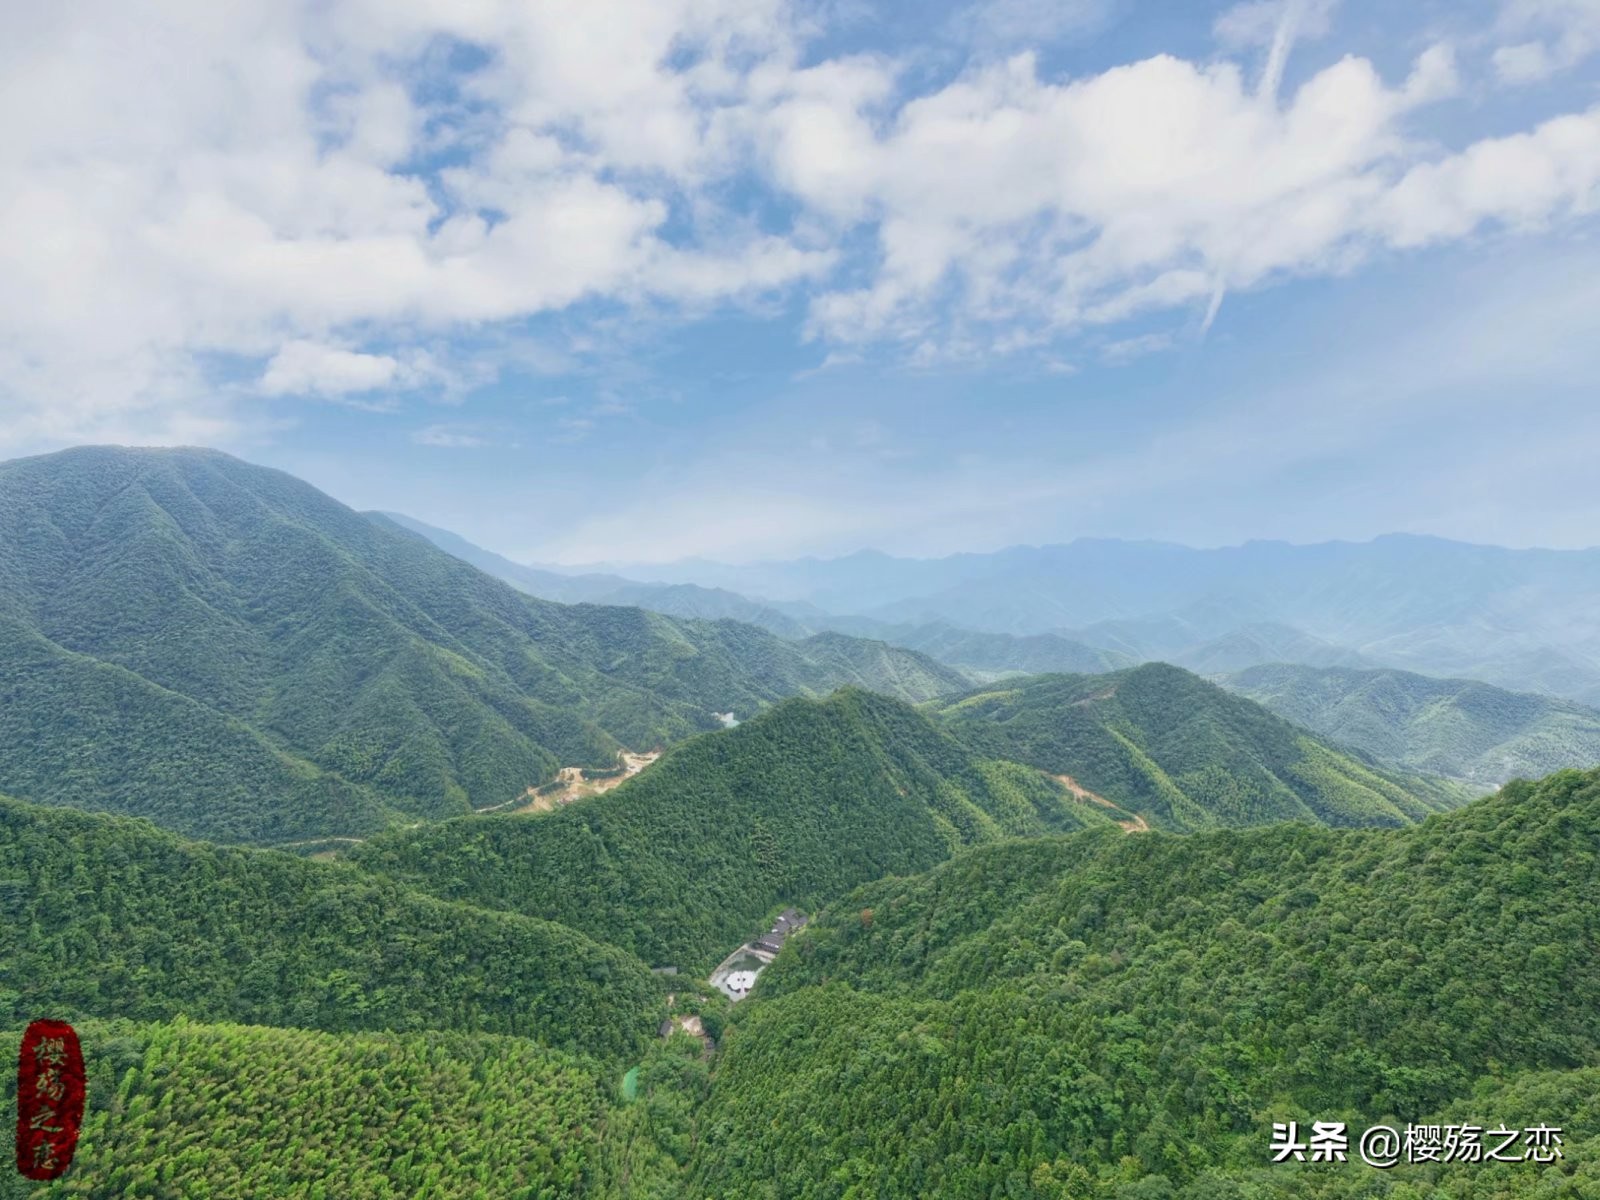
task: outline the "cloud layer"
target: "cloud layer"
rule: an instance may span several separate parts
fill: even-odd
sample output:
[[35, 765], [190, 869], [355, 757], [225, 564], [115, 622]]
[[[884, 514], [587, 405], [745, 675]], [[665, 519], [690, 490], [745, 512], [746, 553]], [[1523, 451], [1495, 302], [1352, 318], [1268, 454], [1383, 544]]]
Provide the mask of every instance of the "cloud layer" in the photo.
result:
[[[199, 441], [270, 420], [286, 396], [377, 406], [404, 389], [462, 389], [483, 374], [452, 358], [452, 338], [598, 306], [680, 318], [802, 291], [809, 334], [837, 354], [883, 345], [919, 364], [1024, 352], [1166, 310], [1202, 312], [1227, 290], [1349, 268], [1372, 254], [1467, 237], [1489, 225], [1532, 230], [1593, 212], [1600, 183], [1600, 107], [1564, 114], [1522, 131], [1439, 148], [1418, 133], [1417, 117], [1463, 88], [1461, 64], [1446, 45], [1427, 46], [1392, 80], [1360, 56], [1331, 62], [1278, 95], [1290, 43], [1324, 33], [1336, 15], [1328, 2], [1248, 3], [1217, 20], [1218, 58], [1159, 56], [1072, 78], [1047, 76], [1031, 52], [980, 60], [937, 85], [911, 87], [905, 62], [881, 55], [808, 56], [819, 29], [785, 0], [342, 1], [86, 3], [18, 9], [0, 51], [0, 323], [0, 447], [95, 438]], [[1600, 41], [1594, 0], [1510, 0], [1481, 74], [1524, 82], [1580, 62]], [[1130, 330], [1113, 344], [1160, 344], [1160, 334]], [[463, 446], [476, 435], [445, 431], [422, 442]]]

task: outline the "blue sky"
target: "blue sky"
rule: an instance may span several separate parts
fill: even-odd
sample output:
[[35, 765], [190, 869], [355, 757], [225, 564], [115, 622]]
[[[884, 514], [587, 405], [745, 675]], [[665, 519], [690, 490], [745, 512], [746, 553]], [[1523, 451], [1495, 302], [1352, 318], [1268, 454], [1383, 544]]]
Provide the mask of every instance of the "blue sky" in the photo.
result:
[[730, 0], [463, 0], [214, 5], [162, 0], [148, 5], [36, 6], [0, 40], [0, 173], [20, 183], [0, 196], [0, 455], [31, 453], [85, 441], [214, 445], [299, 474], [355, 506], [402, 510], [522, 560], [576, 562], [844, 553], [866, 546], [923, 555], [1100, 534], [1217, 545], [1261, 537], [1306, 541], [1404, 530], [1514, 545], [1600, 545], [1600, 370], [1600, 0], [1174, 2], [997, 0], [952, 4]]

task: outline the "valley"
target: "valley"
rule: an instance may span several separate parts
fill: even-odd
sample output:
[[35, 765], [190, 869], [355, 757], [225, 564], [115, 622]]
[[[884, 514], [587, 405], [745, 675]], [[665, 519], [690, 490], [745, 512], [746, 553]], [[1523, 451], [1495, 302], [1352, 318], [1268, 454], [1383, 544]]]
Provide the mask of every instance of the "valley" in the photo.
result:
[[[236, 1196], [239, 1179], [258, 1195], [517, 1197], [941, 1196], [1057, 1200], [1427, 1200], [1584, 1195], [1599, 1155], [1600, 715], [1573, 701], [1366, 665], [1266, 625], [1219, 633], [1207, 614], [1061, 633], [981, 633], [933, 620], [839, 619], [787, 602], [772, 626], [538, 597], [498, 579], [387, 517], [358, 514], [299, 482], [210, 452], [103, 449], [0, 465], [0, 680], [0, 990], [6, 1045], [41, 1011], [76, 1022], [89, 1064], [89, 1113], [69, 1184], [28, 1191], [7, 1177], [0, 1197]], [[1261, 1153], [1267, 1117], [1403, 1122], [1477, 1116], [1564, 1120], [1571, 1156], [1544, 1176], [1439, 1169], [1266, 1170]], [[1210, 676], [1144, 655], [1181, 641]], [[736, 596], [676, 592], [672, 603], [737, 608]], [[1303, 661], [1234, 666], [1279, 651]]]

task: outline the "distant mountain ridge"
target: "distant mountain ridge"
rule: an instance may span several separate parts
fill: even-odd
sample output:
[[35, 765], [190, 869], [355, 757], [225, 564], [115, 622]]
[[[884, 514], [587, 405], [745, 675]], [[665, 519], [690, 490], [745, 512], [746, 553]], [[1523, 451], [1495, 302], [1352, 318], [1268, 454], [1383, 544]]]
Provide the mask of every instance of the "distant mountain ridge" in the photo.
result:
[[[1101, 539], [919, 560], [866, 552], [838, 558], [733, 565], [699, 562], [620, 568], [628, 573], [665, 582], [696, 582], [766, 597], [792, 615], [802, 603], [897, 624], [941, 622], [972, 630], [1019, 635], [1052, 633], [1127, 653], [1127, 646], [1096, 639], [1091, 630], [1105, 622], [1148, 622], [1186, 613], [1197, 603], [1237, 613], [1211, 640], [1268, 622], [1325, 645], [1316, 664], [1385, 666], [1442, 676], [1475, 678], [1501, 686], [1600, 704], [1600, 550], [1516, 550], [1393, 533], [1364, 543], [1334, 542], [1306, 545], [1260, 541], [1213, 549]], [[1339, 652], [1358, 657], [1337, 664]], [[1233, 670], [1247, 665], [1234, 653]]]
[[1424, 771], [1487, 786], [1498, 786], [1513, 778], [1537, 778], [1562, 769], [1600, 766], [1600, 710], [1543, 696], [1511, 692], [1473, 680], [1443, 680], [1396, 670], [1359, 670], [1278, 665], [1254, 667], [1219, 679], [1222, 685], [1337, 743], [1352, 746], [1400, 769]]
[[800, 639], [816, 630], [774, 609], [722, 588], [707, 588], [688, 583], [648, 584], [610, 574], [563, 574], [522, 564], [478, 546], [452, 532], [396, 512], [380, 512], [367, 515], [386, 519], [424, 537], [441, 549], [530, 594], [560, 603], [590, 603], [644, 608], [672, 616], [701, 619], [732, 619], [754, 624], [785, 638]]
[[1104, 649], [1052, 633], [1021, 637], [958, 628], [946, 622], [897, 623], [869, 617], [834, 614], [807, 602], [770, 604], [721, 588], [679, 582], [649, 583], [605, 573], [566, 573], [520, 564], [470, 542], [456, 534], [402, 514], [377, 512], [373, 517], [390, 520], [425, 537], [440, 548], [530, 594], [554, 601], [633, 605], [673, 616], [747, 621], [796, 642], [825, 632], [840, 633], [910, 649], [978, 678], [1057, 671], [1091, 672], [1131, 665], [1136, 659], [1112, 649]]

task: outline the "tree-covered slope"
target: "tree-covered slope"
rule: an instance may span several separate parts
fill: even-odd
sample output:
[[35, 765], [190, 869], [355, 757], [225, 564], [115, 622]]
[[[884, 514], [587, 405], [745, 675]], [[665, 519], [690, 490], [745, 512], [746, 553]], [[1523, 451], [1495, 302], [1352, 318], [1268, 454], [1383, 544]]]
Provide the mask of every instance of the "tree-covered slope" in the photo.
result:
[[[93, 447], [0, 464], [0, 739], [0, 787], [35, 801], [148, 815], [189, 834], [258, 842], [365, 833], [399, 814], [431, 819], [504, 803], [565, 765], [610, 763], [620, 744], [639, 749], [717, 726], [713, 711], [746, 716], [784, 695], [824, 692], [860, 677], [757, 628], [732, 622], [679, 621], [637, 609], [548, 604], [517, 591], [386, 521], [368, 519], [289, 476], [209, 451]], [[912, 686], [907, 698], [924, 700], [934, 693]], [[882, 671], [876, 682], [894, 688], [893, 672]]]
[[384, 879], [275, 852], [188, 842], [138, 819], [35, 806], [0, 797], [0, 1022], [23, 1023], [44, 1011], [64, 1019], [98, 1016], [160, 1021], [181, 1013], [199, 1019], [296, 1026], [333, 1031], [449, 1029], [514, 1034], [610, 1058], [632, 1054], [650, 1034], [660, 1015], [660, 993], [644, 965], [627, 954], [553, 922], [440, 901]]
[[284, 842], [321, 829], [356, 835], [377, 831], [398, 815], [377, 789], [357, 784], [281, 746], [258, 729], [190, 697], [157, 685], [124, 667], [62, 648], [9, 616], [0, 613], [0, 769], [6, 787], [17, 794], [139, 814], [175, 830], [204, 830], [218, 840]]
[[964, 629], [941, 622], [898, 625], [862, 620], [859, 628], [848, 627], [842, 618], [838, 623], [842, 631], [865, 637], [873, 637], [912, 649], [982, 679], [1009, 674], [1034, 674], [1050, 672], [1092, 673], [1109, 671], [1133, 665], [1134, 658], [1053, 633], [1021, 636]]
[[797, 645], [812, 660], [826, 667], [830, 674], [872, 691], [915, 701], [926, 700], [968, 690], [973, 682], [969, 677], [929, 655], [883, 641], [848, 636], [835, 632], [823, 632], [805, 639]]
[[1514, 777], [1536, 777], [1569, 767], [1583, 768], [1600, 764], [1600, 710], [1543, 696], [1511, 692], [1478, 681], [1441, 679], [1394, 670], [1319, 669], [1294, 666], [1262, 666], [1219, 680], [1224, 686], [1329, 739], [1356, 748], [1387, 764], [1494, 787]]
[[1326, 744], [1260, 706], [1169, 665], [1151, 664], [1123, 672], [1091, 676], [1045, 676], [1006, 682], [940, 703], [937, 711], [950, 730], [986, 754], [1069, 775], [1082, 786], [1166, 829], [1186, 830], [1300, 819], [1338, 826], [1405, 824], [1459, 803], [1472, 794], [1461, 784], [1378, 769]]
[[553, 919], [628, 949], [652, 963], [705, 968], [761, 929], [765, 916], [784, 903], [811, 907], [870, 879], [925, 869], [966, 844], [1109, 822], [1104, 809], [1070, 799], [1059, 785], [1026, 767], [982, 759], [903, 702], [848, 688], [823, 701], [791, 699], [732, 730], [696, 737], [615, 790], [544, 815], [478, 817], [387, 833], [351, 850], [354, 864], [447, 897]]
[[[973, 848], [923, 876], [872, 883], [831, 907], [765, 974], [753, 1000], [737, 1009], [706, 1110], [691, 1194], [769, 1196], [1237, 1197], [1310, 1194], [1285, 1167], [1278, 1186], [1257, 1192], [1272, 1121], [1408, 1122], [1445, 1110], [1484, 1126], [1520, 1116], [1491, 1106], [1544, 1071], [1543, 1092], [1582, 1096], [1600, 1065], [1600, 772], [1565, 772], [1401, 830], [1332, 830], [1303, 825], [1135, 838], [1100, 832]], [[1393, 1196], [1589, 1194], [1550, 1185], [1592, 1165], [1571, 1161], [1552, 1178], [1533, 1166], [1490, 1174], [1505, 1191], [1394, 1192]], [[1327, 1194], [1384, 1195], [1385, 1177], [1354, 1164], [1308, 1176], [1340, 1175]], [[1570, 1125], [1575, 1142], [1593, 1144], [1598, 1116], [1590, 1103], [1529, 1119]]]
[[[27, 1185], [8, 1165], [0, 1184], [0, 1198], [91, 1197], [100, 1200], [224, 1200], [313, 1197], [323, 1200], [387, 1200], [423, 1195], [464, 1200], [488, 1196], [519, 1200], [600, 1193], [605, 1170], [603, 1143], [611, 1100], [591, 1061], [548, 1050], [520, 1038], [439, 1032], [334, 1034], [233, 1024], [95, 1022], [80, 1024], [87, 1078], [86, 1118], [72, 1167], [55, 1185]], [[0, 1034], [0, 1052], [13, 1062], [21, 1031]], [[6, 1072], [0, 1093], [8, 1101], [15, 1090], [14, 1072]]]

